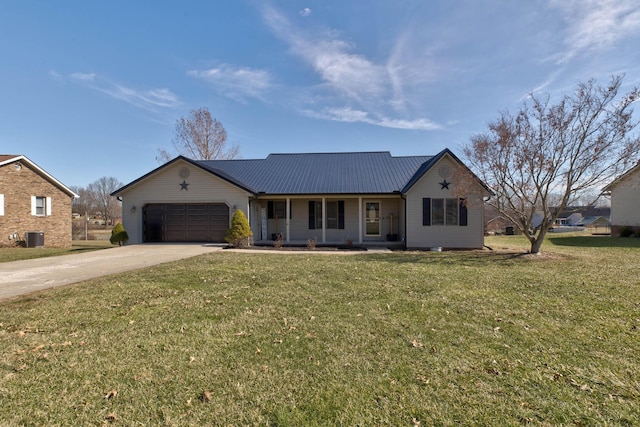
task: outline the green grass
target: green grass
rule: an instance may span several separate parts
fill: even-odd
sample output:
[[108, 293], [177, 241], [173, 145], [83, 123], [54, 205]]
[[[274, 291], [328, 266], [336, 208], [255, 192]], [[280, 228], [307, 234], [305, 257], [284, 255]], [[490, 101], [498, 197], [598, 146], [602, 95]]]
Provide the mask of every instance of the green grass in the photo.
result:
[[55, 256], [65, 255], [108, 248], [114, 246], [108, 241], [89, 240], [91, 241], [73, 241], [72, 247], [68, 248], [36, 248], [8, 247], [0, 248], [0, 262], [5, 262]]
[[254, 425], [277, 426], [374, 425], [640, 425], [640, 240], [556, 235], [543, 246], [543, 256], [521, 256], [528, 243], [517, 236], [487, 239], [494, 251], [336, 255], [220, 252], [0, 302], [0, 425]]

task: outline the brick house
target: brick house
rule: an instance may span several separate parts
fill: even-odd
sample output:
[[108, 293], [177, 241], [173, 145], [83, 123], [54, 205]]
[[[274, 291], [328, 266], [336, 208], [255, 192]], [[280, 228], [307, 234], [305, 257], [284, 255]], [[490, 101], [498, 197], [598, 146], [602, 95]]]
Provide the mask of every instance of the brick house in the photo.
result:
[[70, 247], [72, 242], [72, 201], [74, 197], [78, 197], [74, 192], [26, 157], [22, 155], [0, 155], [0, 246], [13, 246], [20, 245], [52, 247]]

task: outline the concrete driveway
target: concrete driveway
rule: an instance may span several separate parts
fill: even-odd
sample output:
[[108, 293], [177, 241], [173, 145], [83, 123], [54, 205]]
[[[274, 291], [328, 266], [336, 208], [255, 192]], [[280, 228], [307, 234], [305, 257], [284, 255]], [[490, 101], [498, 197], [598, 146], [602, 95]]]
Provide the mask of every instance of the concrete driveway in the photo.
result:
[[196, 244], [143, 244], [111, 248], [76, 254], [0, 263], [0, 300], [48, 288], [65, 285], [107, 275], [144, 268], [154, 265], [191, 257], [206, 253], [222, 250], [222, 245]]

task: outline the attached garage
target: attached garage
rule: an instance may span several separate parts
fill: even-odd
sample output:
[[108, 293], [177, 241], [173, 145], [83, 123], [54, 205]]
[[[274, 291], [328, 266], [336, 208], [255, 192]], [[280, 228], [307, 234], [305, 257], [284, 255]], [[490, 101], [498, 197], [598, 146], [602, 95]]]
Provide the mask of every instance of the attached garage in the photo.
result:
[[143, 209], [143, 227], [144, 231], [143, 242], [223, 242], [230, 223], [229, 218], [229, 207], [224, 203], [155, 203], [145, 205]]

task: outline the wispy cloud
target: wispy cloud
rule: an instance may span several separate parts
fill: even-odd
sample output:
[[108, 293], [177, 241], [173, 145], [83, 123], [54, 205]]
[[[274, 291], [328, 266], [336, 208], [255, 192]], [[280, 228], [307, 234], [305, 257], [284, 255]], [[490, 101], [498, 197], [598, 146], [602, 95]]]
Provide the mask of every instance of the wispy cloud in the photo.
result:
[[58, 80], [67, 80], [82, 84], [96, 91], [106, 94], [111, 97], [118, 100], [124, 101], [139, 108], [153, 111], [157, 108], [175, 108], [181, 105], [180, 98], [168, 88], [138, 89], [125, 86], [93, 73], [74, 72], [65, 77], [53, 69], [49, 73], [52, 77]]
[[223, 95], [241, 102], [246, 102], [246, 98], [251, 98], [264, 99], [264, 95], [270, 90], [273, 85], [269, 71], [244, 67], [236, 67], [226, 64], [216, 67], [203, 70], [193, 70], [186, 72], [189, 76], [201, 79], [211, 84], [220, 91]]
[[379, 116], [365, 111], [353, 109], [349, 107], [341, 108], [327, 108], [321, 111], [309, 110], [303, 110], [303, 113], [311, 117], [327, 120], [354, 123], [358, 122], [363, 123], [390, 128], [410, 130], [437, 130], [442, 128], [442, 126], [427, 119], [416, 119], [412, 120], [406, 119], [396, 119], [383, 116]]
[[640, 11], [637, 0], [550, 0], [550, 5], [560, 10], [567, 24], [565, 43], [567, 49], [558, 56], [558, 62], [563, 63], [578, 55], [601, 51], [610, 47], [621, 40], [632, 35], [637, 35], [640, 30]]
[[299, 13], [301, 16], [306, 17], [311, 15], [312, 13], [311, 9], [309, 8], [303, 8]]
[[358, 52], [355, 45], [343, 39], [338, 32], [330, 29], [302, 30], [296, 27], [282, 14], [274, 8], [267, 5], [264, 9], [264, 20], [274, 33], [289, 46], [291, 52], [310, 66], [319, 78], [321, 83], [319, 87], [325, 91], [324, 99], [331, 97], [333, 106], [321, 107], [319, 111], [314, 112], [307, 106], [302, 108], [304, 114], [319, 118], [349, 122], [360, 122], [392, 128], [429, 130], [439, 128], [437, 124], [428, 119], [388, 118], [399, 112], [405, 115], [405, 92], [406, 78], [413, 72], [405, 65], [400, 65], [398, 56], [401, 49], [396, 49], [387, 62], [377, 62]]
[[81, 73], [78, 72], [70, 74], [70, 77], [77, 80], [88, 81], [93, 81], [96, 77], [95, 73]]

